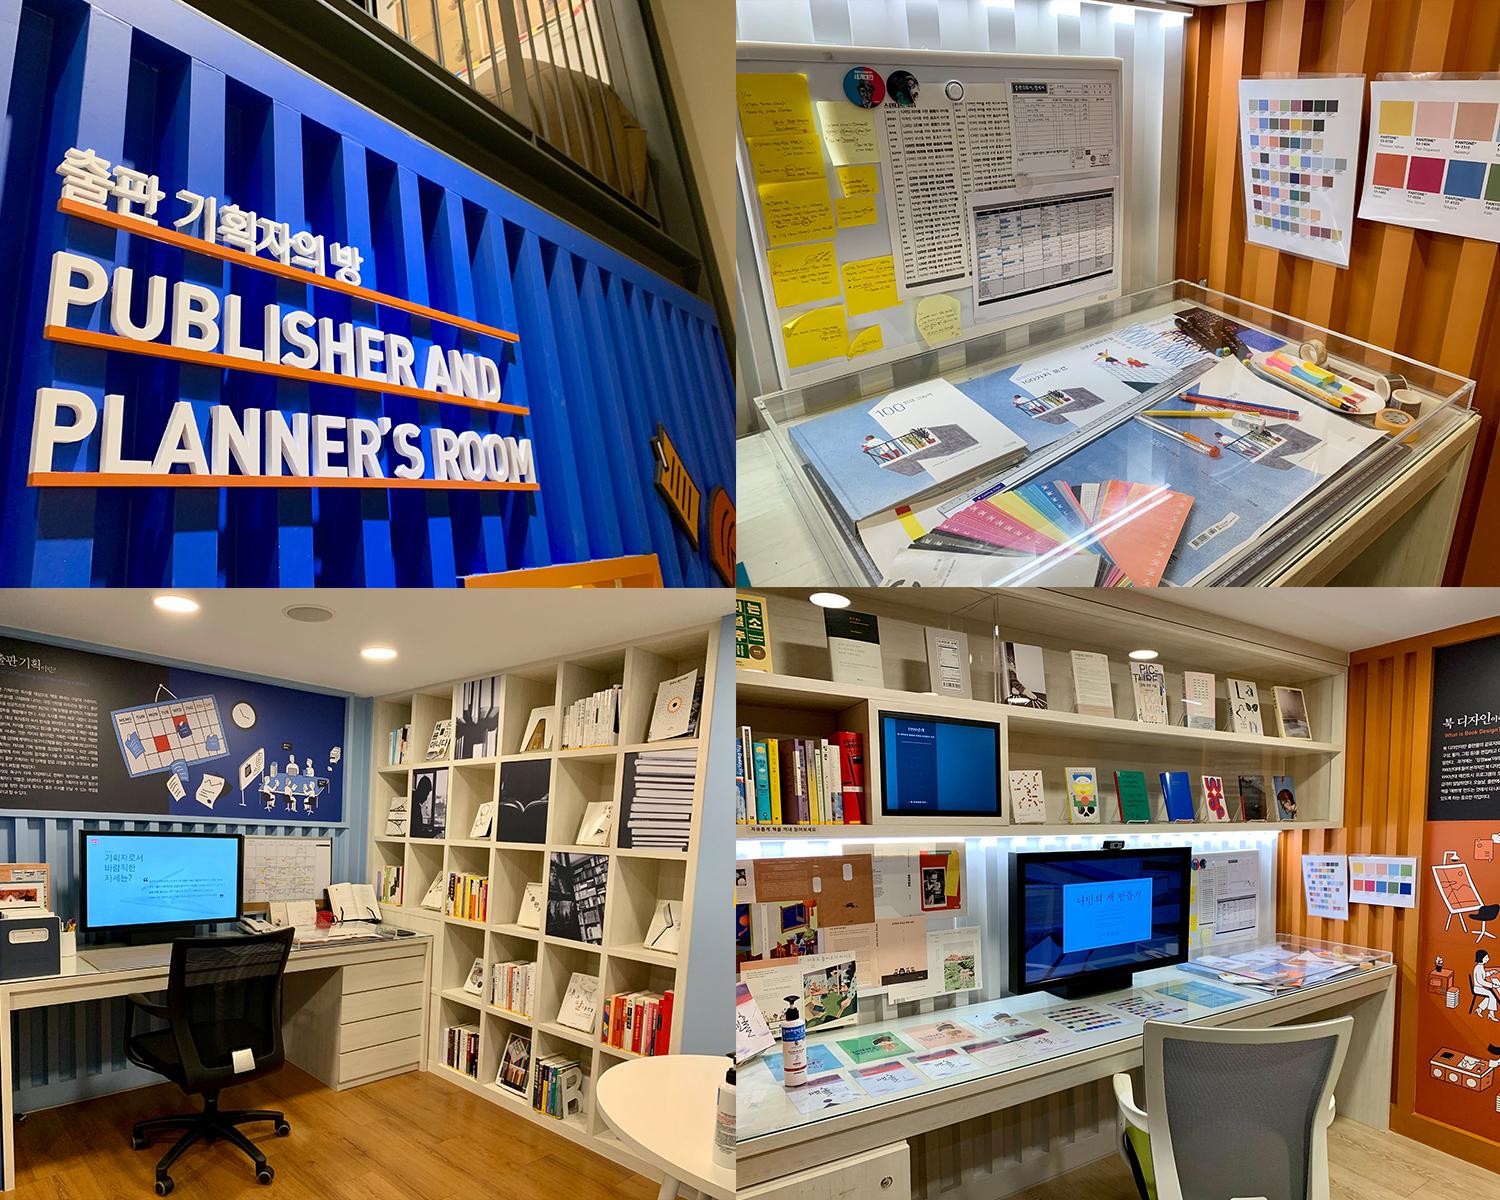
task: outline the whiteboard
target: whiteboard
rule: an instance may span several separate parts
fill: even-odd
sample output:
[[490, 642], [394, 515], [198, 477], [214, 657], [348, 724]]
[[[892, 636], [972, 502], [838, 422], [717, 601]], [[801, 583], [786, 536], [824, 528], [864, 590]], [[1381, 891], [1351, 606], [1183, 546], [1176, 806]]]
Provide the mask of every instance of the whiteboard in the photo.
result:
[[[1019, 170], [1016, 186], [1024, 189], [1067, 180], [1120, 176], [1125, 148], [1121, 138], [1122, 59], [1111, 57], [1004, 54], [969, 54], [934, 51], [741, 43], [737, 52], [737, 73], [805, 74], [811, 102], [845, 100], [844, 80], [851, 67], [866, 66], [885, 76], [898, 69], [910, 72], [918, 80], [918, 107], [947, 103], [948, 85], [956, 81], [968, 97], [992, 96], [1020, 78], [1082, 84], [1109, 83], [1112, 96], [1115, 159], [1108, 167], [1030, 176]], [[741, 128], [737, 138], [738, 174], [781, 386], [805, 386], [892, 361], [928, 347], [916, 332], [916, 305], [933, 288], [898, 288], [902, 303], [849, 319], [850, 333], [879, 324], [883, 348], [851, 359], [834, 358], [794, 369], [788, 367], [782, 335], [784, 321], [834, 302], [824, 301], [778, 308], [771, 283], [765, 225], [748, 148]], [[1116, 268], [1096, 290], [1074, 289], [1045, 306], [976, 319], [972, 280], [968, 275], [941, 290], [958, 300], [961, 338], [1005, 328], [1120, 295], [1123, 260], [1116, 236]], [[894, 235], [893, 180], [885, 155], [887, 110], [885, 106], [873, 109], [882, 152], [880, 193], [876, 197], [877, 220], [872, 224], [836, 228], [833, 241], [839, 264], [895, 254], [901, 283], [899, 239]], [[825, 173], [832, 197], [841, 196], [836, 168], [827, 161]], [[1116, 184], [1116, 231], [1122, 201]], [[962, 196], [966, 226], [970, 196]]]
[[332, 881], [332, 840], [290, 836], [244, 837], [244, 904], [265, 903], [271, 900], [316, 899], [321, 897]]

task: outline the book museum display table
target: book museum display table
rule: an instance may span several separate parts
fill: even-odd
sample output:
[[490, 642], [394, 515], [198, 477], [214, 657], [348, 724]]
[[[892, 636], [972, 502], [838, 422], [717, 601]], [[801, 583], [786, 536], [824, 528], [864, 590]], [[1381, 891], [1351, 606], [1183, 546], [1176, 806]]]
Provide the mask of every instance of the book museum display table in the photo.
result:
[[1387, 1127], [1393, 1034], [1395, 969], [1390, 953], [1280, 935], [1256, 946], [1197, 958], [1185, 965], [1135, 973], [1133, 987], [1072, 1002], [1039, 992], [809, 1034], [807, 1084], [795, 1090], [782, 1087], [779, 1044], [738, 1071], [738, 1181], [740, 1196], [781, 1200], [796, 1194], [837, 1194], [853, 1180], [884, 1200], [910, 1194], [907, 1140], [1141, 1066], [1144, 1020], [1258, 1028], [1352, 1015], [1355, 1029], [1336, 1089], [1337, 1113], [1381, 1130]]
[[755, 400], [765, 432], [741, 442], [741, 554], [753, 584], [1098, 585], [1440, 584], [1477, 427], [1471, 381], [1197, 285], [1174, 283], [939, 347]]
[[736, 1187], [735, 1170], [716, 1165], [712, 1156], [718, 1087], [723, 1083], [730, 1060], [726, 1057], [706, 1055], [667, 1055], [625, 1061], [602, 1076], [595, 1089], [600, 1116], [625, 1146], [641, 1160], [663, 1172], [660, 1194], [661, 1200], [675, 1200], [683, 1185], [713, 1200], [733, 1200]]

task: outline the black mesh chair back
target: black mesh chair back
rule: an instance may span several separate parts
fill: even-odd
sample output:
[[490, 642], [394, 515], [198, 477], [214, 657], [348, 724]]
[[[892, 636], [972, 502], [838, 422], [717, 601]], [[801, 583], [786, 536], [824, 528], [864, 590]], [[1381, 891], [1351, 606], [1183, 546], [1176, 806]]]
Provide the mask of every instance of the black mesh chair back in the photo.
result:
[[281, 1027], [283, 978], [294, 932], [290, 927], [265, 934], [182, 938], [173, 943], [168, 986], [168, 1006], [176, 1015], [172, 1023], [189, 1091], [199, 1091], [202, 1085], [221, 1085], [247, 1076], [234, 1070], [233, 1051], [248, 1049], [254, 1055], [256, 1075], [280, 1066], [284, 1057]]

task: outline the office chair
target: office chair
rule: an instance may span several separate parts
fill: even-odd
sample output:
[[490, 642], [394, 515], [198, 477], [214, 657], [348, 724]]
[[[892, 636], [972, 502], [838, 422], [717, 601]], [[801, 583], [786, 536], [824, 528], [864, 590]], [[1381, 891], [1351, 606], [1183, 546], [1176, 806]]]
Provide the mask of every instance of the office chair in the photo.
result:
[[1186, 1197], [1220, 1196], [1273, 1197], [1279, 1200], [1328, 1200], [1327, 1129], [1335, 1114], [1334, 1088], [1348, 1045], [1354, 1019], [1346, 1017], [1314, 1024], [1263, 1029], [1204, 1028], [1147, 1021], [1143, 1033], [1147, 1108], [1144, 1112], [1134, 1104], [1131, 1076], [1122, 1073], [1112, 1077], [1121, 1125], [1120, 1153], [1132, 1170], [1143, 1200], [1182, 1200]]
[[[279, 1070], [284, 1058], [282, 1031], [282, 980], [294, 932], [290, 927], [255, 936], [233, 935], [185, 938], [173, 942], [166, 1003], [156, 1003], [137, 993], [128, 997], [131, 1006], [126, 1049], [127, 1059], [176, 1083], [185, 1094], [204, 1097], [202, 1112], [139, 1121], [132, 1127], [131, 1144], [138, 1151], [148, 1144], [148, 1133], [177, 1128], [186, 1131], [156, 1165], [155, 1193], [164, 1197], [174, 1189], [168, 1170], [194, 1142], [223, 1139], [239, 1147], [254, 1161], [257, 1181], [269, 1185], [275, 1174], [258, 1148], [236, 1126], [253, 1121], [272, 1121], [279, 1137], [291, 1132], [282, 1112], [257, 1110], [227, 1111], [217, 1107], [221, 1090]], [[167, 1028], [135, 1033], [135, 1009], [168, 1023]], [[248, 1050], [254, 1062], [236, 1070], [235, 1054]]]

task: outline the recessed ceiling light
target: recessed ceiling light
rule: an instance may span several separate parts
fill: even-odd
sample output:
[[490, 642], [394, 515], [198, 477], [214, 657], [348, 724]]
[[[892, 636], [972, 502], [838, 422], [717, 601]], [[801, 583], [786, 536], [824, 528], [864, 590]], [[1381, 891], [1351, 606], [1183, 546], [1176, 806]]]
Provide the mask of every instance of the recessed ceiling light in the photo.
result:
[[154, 597], [153, 602], [156, 607], [165, 612], [182, 615], [198, 612], [200, 607], [199, 603], [187, 596], [174, 594], [162, 594]]
[[321, 623], [332, 619], [334, 614], [331, 610], [323, 606], [308, 604], [301, 604], [287, 607], [283, 611], [285, 616], [292, 620], [305, 623]]
[[1149, 661], [1158, 658], [1158, 652], [1150, 649], [1141, 649], [1139, 650], [1132, 650], [1127, 654], [1130, 659], [1141, 661]]
[[809, 595], [810, 602], [821, 607], [830, 608], [844, 608], [849, 606], [851, 602], [848, 597], [837, 593], [827, 592], [819, 592]]
[[362, 657], [368, 660], [378, 662], [386, 662], [394, 660], [397, 656], [397, 652], [394, 648], [387, 646], [373, 645], [362, 648], [360, 652]]

